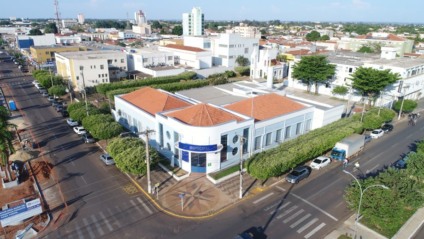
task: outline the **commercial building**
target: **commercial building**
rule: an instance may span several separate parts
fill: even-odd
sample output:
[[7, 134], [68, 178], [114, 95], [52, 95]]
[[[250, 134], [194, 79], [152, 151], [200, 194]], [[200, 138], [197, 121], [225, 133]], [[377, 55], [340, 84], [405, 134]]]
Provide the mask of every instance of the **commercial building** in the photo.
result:
[[109, 83], [120, 79], [126, 77], [127, 73], [127, 61], [125, 52], [103, 50], [105, 51], [68, 52], [55, 53], [57, 72], [57, 74], [70, 81], [74, 91], [80, 91], [84, 89], [84, 87], [92, 87], [102, 83]]
[[[149, 144], [170, 160], [171, 165], [179, 167], [188, 172], [210, 173], [215, 172], [239, 163], [241, 156], [245, 159], [256, 153], [278, 146], [282, 142], [295, 138], [313, 129], [332, 122], [340, 118], [344, 106], [330, 107], [323, 106], [316, 107], [312, 101], [297, 101], [283, 95], [279, 92], [262, 90], [262, 86], [244, 82], [178, 92], [174, 94], [160, 90], [146, 87], [125, 95], [115, 96], [115, 109], [113, 113], [117, 122], [134, 132], [142, 132], [148, 129], [155, 131], [149, 137]], [[315, 121], [315, 112], [324, 112]], [[330, 114], [326, 115], [327, 110]]]
[[29, 36], [30, 35], [17, 35], [16, 38], [16, 46], [20, 49], [28, 49], [32, 46], [48, 46], [55, 45], [56, 43], [55, 35], [51, 33], [50, 34]]
[[229, 30], [227, 30], [227, 33], [234, 33], [238, 34], [243, 37], [252, 38], [261, 38], [261, 34], [258, 28], [257, 27], [249, 26], [248, 25], [244, 23], [240, 23], [239, 26], [233, 27], [233, 29]]
[[30, 47], [31, 58], [33, 62], [37, 63], [38, 64], [42, 64], [47, 62], [51, 62], [55, 61], [55, 53], [66, 52], [87, 51], [86, 47], [74, 46], [66, 46], [54, 45], [52, 46], [34, 46]]
[[75, 26], [79, 24], [77, 20], [75, 19], [62, 19], [62, 27], [65, 28], [69, 28]]
[[132, 31], [135, 33], [143, 35], [147, 35], [151, 34], [151, 27], [147, 22], [146, 18], [143, 12], [143, 11], [140, 10], [135, 12], [135, 25], [132, 26]]
[[200, 36], [204, 35], [204, 15], [202, 12], [201, 8], [197, 7], [194, 7], [190, 13], [183, 13], [182, 18], [183, 35], [186, 36], [188, 35], [193, 36]]
[[84, 14], [80, 13], [77, 15], [78, 23], [82, 25], [83, 24], [85, 23], [85, 18]]
[[212, 53], [203, 49], [194, 47], [178, 45], [174, 44], [170, 44], [165, 46], [159, 46], [157, 50], [164, 52], [171, 53], [174, 55], [174, 59], [175, 65], [180, 65], [184, 67], [188, 67], [196, 69], [203, 69], [212, 67]]

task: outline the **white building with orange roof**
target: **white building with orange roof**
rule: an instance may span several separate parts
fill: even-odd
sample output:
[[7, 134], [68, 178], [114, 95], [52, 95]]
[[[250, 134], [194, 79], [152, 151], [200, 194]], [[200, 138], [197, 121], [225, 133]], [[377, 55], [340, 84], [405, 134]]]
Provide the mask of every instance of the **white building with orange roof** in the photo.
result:
[[115, 97], [115, 107], [114, 114], [117, 121], [125, 127], [134, 132], [141, 132], [147, 129], [152, 129], [156, 132], [151, 135], [149, 144], [170, 160], [171, 165], [177, 166], [188, 172], [210, 173], [215, 172], [239, 163], [241, 158], [248, 159], [252, 154], [278, 146], [282, 142], [292, 139], [313, 129], [314, 107], [306, 104], [299, 103], [282, 95], [265, 93], [251, 98], [239, 97], [226, 98], [233, 103], [222, 106], [210, 103], [204, 103], [198, 100], [183, 95], [173, 94], [148, 87], [145, 87], [131, 93]]

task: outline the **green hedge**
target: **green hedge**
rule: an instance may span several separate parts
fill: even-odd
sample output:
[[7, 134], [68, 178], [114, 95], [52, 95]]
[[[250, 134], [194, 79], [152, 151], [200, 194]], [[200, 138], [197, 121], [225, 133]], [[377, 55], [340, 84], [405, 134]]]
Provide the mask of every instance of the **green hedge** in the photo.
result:
[[98, 93], [105, 94], [105, 95], [110, 91], [119, 89], [132, 88], [152, 85], [172, 83], [174, 82], [178, 82], [182, 80], [188, 80], [193, 79], [198, 75], [194, 72], [185, 72], [178, 75], [173, 76], [159, 77], [145, 79], [137, 80], [128, 80], [117, 82], [100, 84], [96, 86], [96, 90]]
[[295, 139], [285, 142], [276, 148], [271, 149], [254, 155], [248, 160], [248, 164], [247, 168], [250, 175], [256, 178], [264, 180], [271, 177], [275, 177], [279, 176], [300, 164], [310, 159], [321, 155], [334, 147], [335, 143], [348, 136], [354, 133], [358, 133], [363, 132], [362, 123], [352, 118], [345, 118], [300, 136]]
[[157, 89], [161, 89], [169, 92], [173, 92], [190, 89], [195, 88], [200, 88], [208, 85], [211, 83], [207, 80], [193, 80], [191, 81], [181, 82], [166, 84], [154, 85], [150, 86]]

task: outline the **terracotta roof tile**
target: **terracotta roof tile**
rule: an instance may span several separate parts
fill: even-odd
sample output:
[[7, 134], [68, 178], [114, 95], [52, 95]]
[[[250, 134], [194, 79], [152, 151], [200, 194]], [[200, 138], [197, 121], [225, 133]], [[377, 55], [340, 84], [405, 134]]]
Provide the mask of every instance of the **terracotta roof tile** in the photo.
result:
[[285, 97], [273, 93], [269, 94], [258, 96], [231, 104], [225, 107], [230, 110], [240, 113], [247, 116], [253, 117], [257, 121], [265, 120], [269, 119], [296, 111], [305, 108], [305, 106], [290, 99], [286, 97]]
[[187, 108], [165, 114], [169, 117], [172, 117], [192, 126], [196, 126], [205, 127], [212, 126], [224, 123], [231, 121], [237, 121], [239, 122], [244, 120], [240, 117], [221, 109], [211, 106], [207, 104], [199, 104]]
[[164, 46], [166, 47], [176, 49], [188, 51], [197, 52], [202, 52], [206, 51], [200, 48], [187, 46], [174, 44], [168, 44]]
[[171, 95], [149, 87], [143, 87], [143, 88], [122, 96], [121, 98], [134, 105], [138, 107], [148, 113], [154, 115], [159, 112], [190, 106], [191, 104], [187, 102], [177, 98]]

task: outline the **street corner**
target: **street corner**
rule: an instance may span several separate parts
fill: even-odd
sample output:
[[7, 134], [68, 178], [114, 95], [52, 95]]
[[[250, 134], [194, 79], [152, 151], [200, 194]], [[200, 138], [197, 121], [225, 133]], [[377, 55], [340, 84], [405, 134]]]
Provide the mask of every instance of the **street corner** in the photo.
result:
[[211, 216], [222, 208], [232, 203], [232, 201], [230, 197], [223, 193], [217, 188], [206, 183], [202, 182], [192, 182], [175, 188], [162, 195], [159, 195], [159, 200], [164, 209], [171, 211], [178, 215], [186, 216], [195, 218], [198, 217]]

